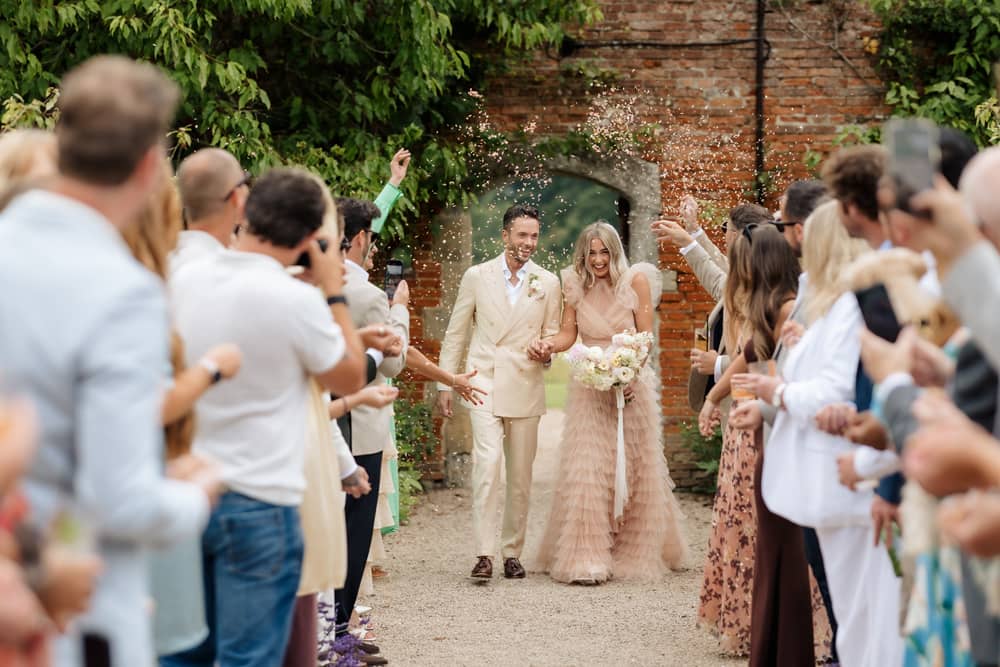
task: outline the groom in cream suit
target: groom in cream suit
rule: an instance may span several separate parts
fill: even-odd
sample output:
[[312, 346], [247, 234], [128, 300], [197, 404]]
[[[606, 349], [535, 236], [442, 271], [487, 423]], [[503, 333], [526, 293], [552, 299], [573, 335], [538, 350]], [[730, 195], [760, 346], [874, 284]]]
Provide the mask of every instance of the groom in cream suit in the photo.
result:
[[[501, 256], [468, 269], [462, 279], [440, 355], [440, 367], [457, 374], [463, 354], [468, 350], [466, 370], [477, 369], [476, 382], [488, 392], [482, 406], [469, 406], [473, 433], [473, 519], [478, 560], [470, 576], [481, 581], [493, 577], [492, 559], [496, 552], [497, 516], [501, 462], [506, 462], [507, 483], [501, 543], [505, 578], [523, 578], [526, 574], [518, 559], [523, 548], [539, 420], [546, 410], [542, 362], [529, 359], [528, 348], [534, 341], [557, 334], [560, 325], [561, 305], [560, 285], [555, 275], [530, 261], [537, 246], [540, 230], [539, 210], [529, 205], [514, 205], [504, 213], [502, 236], [505, 251]], [[439, 386], [439, 406], [445, 418], [452, 416], [452, 395], [448, 387]]]

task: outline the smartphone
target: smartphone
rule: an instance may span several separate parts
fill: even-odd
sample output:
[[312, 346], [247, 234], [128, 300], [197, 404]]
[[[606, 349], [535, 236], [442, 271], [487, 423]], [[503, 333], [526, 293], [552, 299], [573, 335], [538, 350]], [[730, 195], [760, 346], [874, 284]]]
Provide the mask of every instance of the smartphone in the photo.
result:
[[933, 187], [934, 175], [939, 172], [940, 162], [939, 129], [934, 123], [925, 119], [911, 118], [913, 119], [890, 119], [885, 125], [883, 134], [889, 154], [888, 170], [896, 187], [897, 208], [910, 213], [909, 200], [915, 194]]
[[401, 281], [404, 271], [404, 263], [400, 260], [390, 259], [387, 263], [385, 278], [384, 288], [390, 302], [394, 297], [395, 292], [397, 287]]
[[865, 325], [874, 334], [890, 342], [895, 342], [902, 328], [895, 315], [888, 292], [884, 284], [879, 283], [868, 288], [855, 292]]
[[[303, 252], [298, 258], [295, 263], [296, 265], [307, 269], [311, 267], [311, 261], [308, 252]], [[321, 252], [326, 252], [329, 246], [329, 242], [325, 239], [318, 239], [318, 242]]]
[[111, 667], [112, 663], [110, 644], [107, 638], [101, 635], [90, 633], [85, 633], [82, 638], [83, 667]]

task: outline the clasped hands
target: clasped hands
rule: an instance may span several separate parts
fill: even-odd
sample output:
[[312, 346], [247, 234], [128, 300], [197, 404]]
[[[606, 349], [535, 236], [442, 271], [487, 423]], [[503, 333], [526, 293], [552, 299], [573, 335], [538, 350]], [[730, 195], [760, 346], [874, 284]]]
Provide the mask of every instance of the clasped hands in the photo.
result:
[[543, 363], [548, 363], [551, 359], [554, 349], [550, 340], [544, 339], [537, 339], [528, 346], [527, 351], [528, 358], [532, 361]]

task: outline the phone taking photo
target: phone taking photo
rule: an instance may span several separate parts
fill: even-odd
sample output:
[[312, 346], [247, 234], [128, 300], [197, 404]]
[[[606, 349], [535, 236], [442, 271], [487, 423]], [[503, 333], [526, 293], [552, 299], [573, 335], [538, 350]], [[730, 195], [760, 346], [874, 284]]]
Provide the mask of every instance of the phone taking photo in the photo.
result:
[[[308, 252], [303, 252], [297, 259], [295, 265], [302, 267], [307, 269], [311, 267], [311, 260]], [[317, 241], [321, 252], [326, 252], [329, 246], [329, 242], [325, 239], [318, 239]]]
[[404, 265], [402, 261], [393, 259], [388, 260], [385, 275], [384, 289], [390, 302], [394, 297], [396, 289], [401, 281], [404, 271]]
[[867, 329], [881, 338], [890, 342], [895, 342], [902, 328], [896, 317], [888, 292], [884, 284], [879, 283], [869, 287], [855, 292], [864, 323]]
[[889, 154], [888, 170], [896, 189], [896, 208], [910, 213], [909, 200], [913, 195], [933, 187], [935, 174], [940, 170], [939, 128], [932, 122], [925, 119], [913, 118], [909, 119], [890, 119], [885, 125], [883, 135]]

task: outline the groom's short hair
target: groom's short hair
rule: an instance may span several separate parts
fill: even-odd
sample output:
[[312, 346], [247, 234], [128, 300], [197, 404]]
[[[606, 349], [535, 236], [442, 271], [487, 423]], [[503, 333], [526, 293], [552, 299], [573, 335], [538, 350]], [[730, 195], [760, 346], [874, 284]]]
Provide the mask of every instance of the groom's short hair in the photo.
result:
[[503, 230], [509, 230], [513, 221], [522, 217], [528, 217], [540, 222], [540, 214], [538, 208], [529, 204], [514, 204], [505, 211], [503, 218]]

